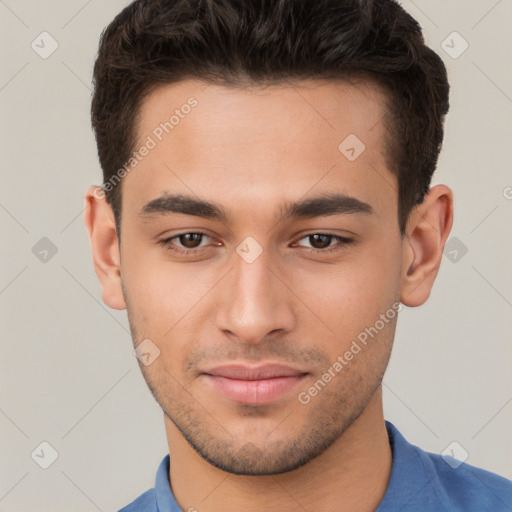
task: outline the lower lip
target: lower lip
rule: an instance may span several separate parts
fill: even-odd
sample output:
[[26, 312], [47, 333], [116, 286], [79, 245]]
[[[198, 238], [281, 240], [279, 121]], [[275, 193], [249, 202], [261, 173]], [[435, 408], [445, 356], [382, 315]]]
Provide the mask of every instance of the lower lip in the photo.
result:
[[214, 387], [217, 390], [229, 399], [242, 404], [253, 405], [261, 405], [270, 403], [284, 396], [300, 383], [306, 375], [298, 375], [257, 380], [245, 380], [233, 379], [215, 375], [205, 375]]

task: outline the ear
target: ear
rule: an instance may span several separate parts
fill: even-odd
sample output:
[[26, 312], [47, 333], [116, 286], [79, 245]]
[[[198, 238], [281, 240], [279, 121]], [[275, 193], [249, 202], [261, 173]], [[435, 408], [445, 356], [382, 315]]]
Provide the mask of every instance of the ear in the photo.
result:
[[102, 288], [102, 298], [105, 304], [112, 308], [121, 310], [126, 308], [122, 287], [120, 268], [120, 253], [114, 215], [112, 209], [106, 200], [103, 188], [96, 186], [91, 186], [86, 192], [86, 208], [84, 214], [84, 221], [90, 240], [95, 271], [100, 281]]
[[429, 296], [440, 266], [445, 244], [453, 223], [453, 195], [451, 189], [444, 185], [437, 185], [429, 190], [424, 199], [410, 214], [407, 224], [406, 231], [402, 245], [402, 269], [401, 292], [400, 300], [405, 306], [415, 307], [424, 304]]

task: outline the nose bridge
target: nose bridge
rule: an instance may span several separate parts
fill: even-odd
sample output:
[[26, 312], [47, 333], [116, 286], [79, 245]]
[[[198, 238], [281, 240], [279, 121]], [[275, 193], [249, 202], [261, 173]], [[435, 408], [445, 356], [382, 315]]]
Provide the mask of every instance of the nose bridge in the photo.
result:
[[233, 332], [241, 341], [249, 343], [257, 343], [272, 331], [279, 330], [289, 330], [292, 326], [294, 321], [290, 295], [282, 282], [283, 278], [278, 279], [275, 274], [279, 272], [279, 265], [272, 261], [272, 256], [270, 252], [258, 247], [253, 240], [247, 240], [241, 243], [233, 257], [233, 271], [229, 273], [228, 279], [224, 286], [222, 300], [217, 310], [217, 324], [221, 330]]

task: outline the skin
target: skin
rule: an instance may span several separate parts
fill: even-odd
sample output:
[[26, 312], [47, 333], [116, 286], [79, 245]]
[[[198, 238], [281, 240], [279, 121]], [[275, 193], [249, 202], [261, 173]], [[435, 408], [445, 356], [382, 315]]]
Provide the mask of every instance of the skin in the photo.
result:
[[[397, 213], [397, 180], [387, 166], [384, 117], [385, 96], [375, 85], [311, 81], [294, 85], [235, 89], [189, 80], [158, 88], [143, 103], [137, 128], [139, 147], [160, 123], [193, 96], [199, 103], [122, 181], [121, 243], [119, 247], [112, 210], [95, 186], [87, 190], [85, 219], [104, 302], [113, 309], [127, 309], [135, 347], [147, 337], [160, 349], [160, 356], [141, 370], [153, 395], [162, 408], [170, 456], [170, 480], [173, 493], [183, 510], [218, 511], [375, 511], [386, 491], [391, 471], [391, 453], [383, 416], [381, 382], [391, 352], [397, 316], [387, 322], [374, 338], [306, 405], [298, 400], [351, 345], [352, 341], [397, 302], [415, 308], [428, 299], [452, 224], [453, 199], [451, 190], [443, 185], [435, 186], [409, 216], [405, 238], [400, 236]], [[270, 404], [251, 406], [229, 400], [214, 389], [200, 372], [209, 367], [235, 361], [253, 365], [267, 362], [287, 364], [307, 374], [295, 388]], [[371, 205], [373, 213], [346, 213], [302, 219], [287, 218], [277, 222], [275, 217], [285, 203], [334, 192], [343, 193]], [[163, 195], [177, 193], [218, 203], [230, 217], [224, 221], [183, 214], [139, 215], [145, 204]], [[349, 161], [337, 148], [349, 134], [356, 134], [367, 148], [355, 161]], [[263, 251], [251, 264], [244, 260], [235, 250], [250, 235]], [[182, 233], [207, 233], [193, 245], [177, 237], [165, 246], [160, 242]], [[310, 235], [323, 233], [352, 239], [353, 243], [341, 244], [335, 237], [316, 244]], [[186, 247], [199, 251], [185, 256], [170, 251], [169, 245], [178, 249]]]

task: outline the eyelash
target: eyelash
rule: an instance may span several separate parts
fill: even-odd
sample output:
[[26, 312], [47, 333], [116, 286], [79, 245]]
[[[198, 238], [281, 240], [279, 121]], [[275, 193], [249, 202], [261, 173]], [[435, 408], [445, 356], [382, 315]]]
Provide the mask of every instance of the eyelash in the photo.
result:
[[[302, 248], [309, 252], [316, 254], [329, 254], [336, 251], [342, 250], [344, 246], [352, 244], [355, 240], [340, 236], [327, 233], [320, 232], [316, 233], [313, 233], [306, 235], [299, 239], [300, 240], [316, 235], [321, 235], [331, 237], [339, 242], [332, 247], [327, 249]], [[199, 254], [205, 246], [193, 249], [178, 249], [172, 246], [172, 241], [184, 235], [191, 234], [204, 236], [211, 238], [206, 233], [200, 232], [185, 232], [163, 240], [158, 242], [168, 250], [182, 255]]]

